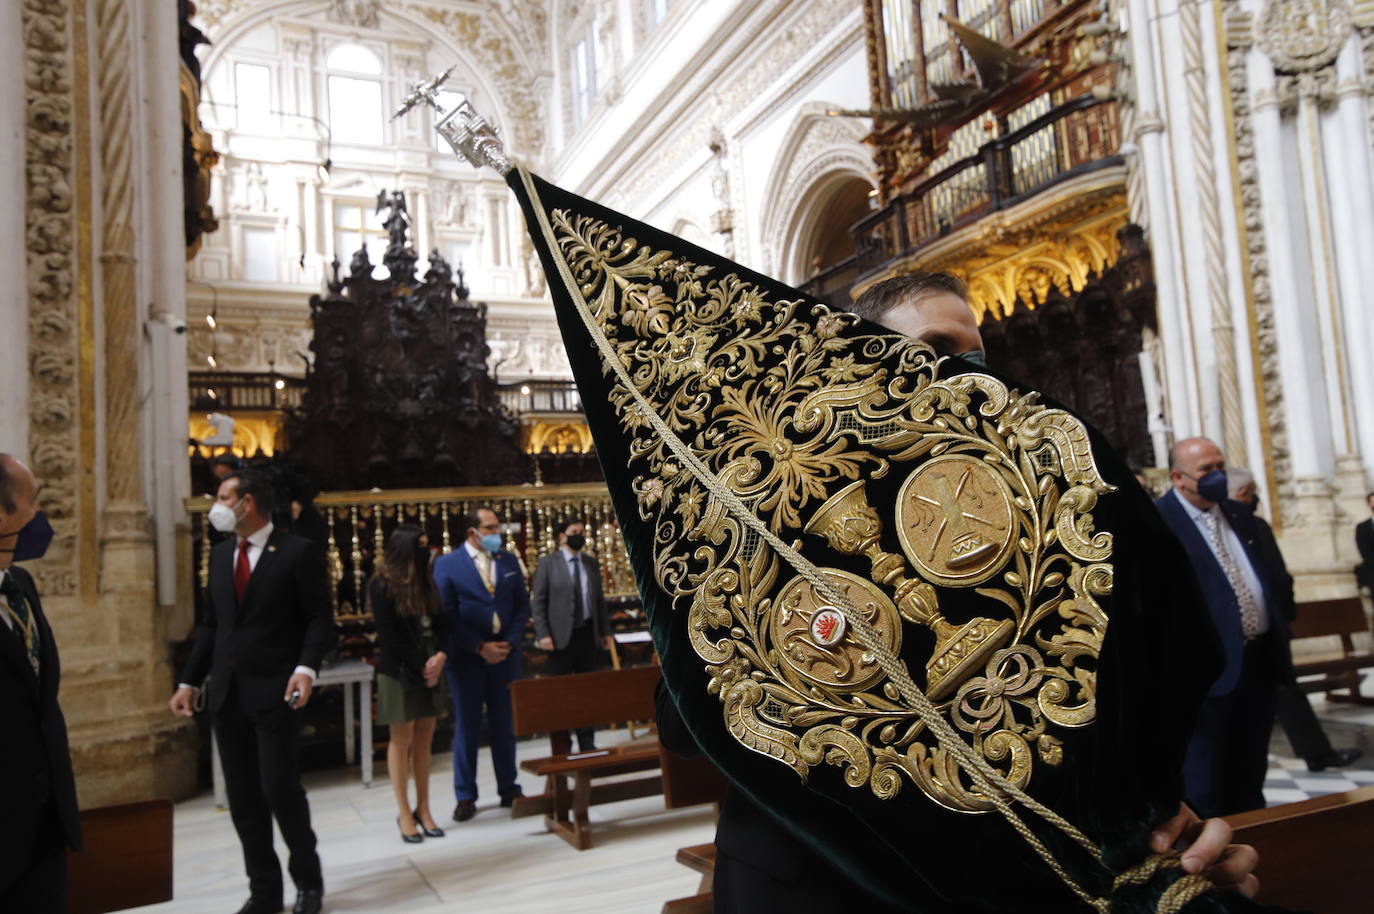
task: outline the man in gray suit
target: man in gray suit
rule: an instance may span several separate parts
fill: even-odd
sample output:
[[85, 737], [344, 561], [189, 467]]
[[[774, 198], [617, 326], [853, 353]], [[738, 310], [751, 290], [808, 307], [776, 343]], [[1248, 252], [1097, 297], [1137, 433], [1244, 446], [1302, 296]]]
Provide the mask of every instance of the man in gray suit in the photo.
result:
[[[551, 675], [597, 671], [606, 665], [606, 652], [610, 651], [613, 641], [598, 561], [584, 552], [586, 525], [579, 519], [564, 521], [559, 533], [559, 549], [540, 559], [533, 580], [531, 604], [537, 648], [551, 652], [545, 669]], [[576, 731], [580, 752], [594, 749], [594, 729], [583, 728]]]

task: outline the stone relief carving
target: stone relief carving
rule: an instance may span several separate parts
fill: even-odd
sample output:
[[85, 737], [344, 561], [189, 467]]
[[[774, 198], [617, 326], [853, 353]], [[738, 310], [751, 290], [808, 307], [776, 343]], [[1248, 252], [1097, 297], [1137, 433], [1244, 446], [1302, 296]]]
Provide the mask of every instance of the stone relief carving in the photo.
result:
[[1344, 0], [1268, 0], [1261, 11], [1258, 24], [1259, 43], [1278, 71], [1285, 73], [1304, 73], [1324, 69], [1334, 62], [1352, 25], [1351, 12]]
[[476, 227], [475, 212], [475, 204], [472, 193], [463, 181], [440, 181], [435, 199], [442, 201], [438, 211], [437, 224], [448, 226]]
[[222, 307], [216, 331], [212, 331], [201, 322], [191, 322], [187, 336], [188, 362], [191, 371], [210, 371], [207, 358], [213, 351], [219, 372], [266, 372], [272, 370], [291, 375], [304, 374], [305, 364], [296, 353], [308, 353], [311, 336], [305, 324], [306, 316], [302, 314], [300, 325], [264, 324], [251, 314], [235, 315], [232, 309]]
[[544, 378], [572, 378], [571, 368], [560, 336], [551, 323], [548, 333], [541, 333], [528, 327], [523, 330], [517, 328], [497, 330], [489, 333], [487, 340], [491, 355], [488, 360], [489, 369], [500, 382], [513, 381], [532, 376]]
[[234, 205], [237, 209], [251, 212], [266, 213], [275, 211], [270, 198], [269, 182], [259, 162], [251, 161], [245, 165], [234, 184], [236, 192]]
[[[1269, 429], [1269, 462], [1281, 488], [1292, 474], [1280, 373], [1277, 330], [1269, 274], [1267, 244], [1264, 228], [1258, 166], [1255, 157], [1252, 107], [1249, 90], [1247, 57], [1253, 40], [1250, 15], [1240, 9], [1239, 0], [1226, 0], [1227, 76], [1232, 105], [1244, 232], [1249, 261], [1260, 372], [1263, 418]], [[1281, 511], [1292, 502], [1275, 494]]]
[[77, 590], [77, 551], [73, 546], [77, 528], [76, 423], [71, 421], [80, 398], [72, 368], [77, 362], [73, 200], [73, 78], [69, 24], [70, 8], [67, 0], [27, 0], [22, 9], [27, 94], [26, 169], [28, 188], [25, 213], [31, 386], [30, 425], [30, 462], [45, 487], [44, 502], [59, 543], [67, 544], [33, 567], [44, 596], [72, 594]]
[[377, 28], [379, 24], [380, 0], [331, 0], [328, 15], [330, 20], [360, 28]]
[[1276, 86], [1280, 101], [1287, 107], [1300, 97], [1325, 105], [1336, 99], [1336, 74], [1332, 66], [1352, 26], [1352, 15], [1344, 0], [1268, 0], [1258, 20], [1258, 43], [1270, 59], [1279, 75]]
[[525, 237], [522, 244], [522, 253], [525, 285], [524, 294], [529, 297], [540, 297], [544, 295], [547, 288], [545, 273], [537, 252], [529, 238]]

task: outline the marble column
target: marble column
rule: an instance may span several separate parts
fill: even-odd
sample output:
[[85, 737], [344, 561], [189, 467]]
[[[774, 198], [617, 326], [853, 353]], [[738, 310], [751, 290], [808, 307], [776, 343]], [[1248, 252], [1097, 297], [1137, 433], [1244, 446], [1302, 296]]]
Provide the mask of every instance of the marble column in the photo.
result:
[[11, 164], [0, 172], [0, 199], [14, 202], [0, 210], [0, 274], [9, 279], [0, 288], [0, 340], [4, 340], [4, 354], [0, 361], [0, 449], [23, 459], [28, 458], [28, 310], [26, 277], [25, 208], [17, 203], [26, 199], [25, 176], [25, 127], [26, 117], [23, 28], [20, 3], [0, 3], [0, 160]]
[[190, 627], [189, 542], [180, 501], [187, 489], [185, 336], [174, 328], [185, 316], [185, 251], [180, 194], [166, 191], [181, 186], [181, 130], [178, 82], [177, 22], [160, 0], [87, 0], [84, 11], [95, 50], [89, 62], [94, 78], [88, 103], [95, 116], [85, 153], [100, 165], [89, 178], [91, 196], [100, 202], [92, 231], [92, 280], [101, 291], [93, 307], [100, 341], [95, 375], [102, 397], [81, 407], [98, 411], [103, 466], [82, 468], [102, 485], [97, 589], [52, 600], [50, 613], [63, 657], [62, 699], [83, 808], [161, 796], [182, 797], [195, 791], [196, 729], [171, 716], [165, 705], [176, 676], [170, 665], [170, 641], [184, 639]]
[[1170, 155], [1161, 114], [1161, 91], [1154, 54], [1159, 43], [1154, 40], [1148, 0], [1129, 0], [1127, 30], [1135, 76], [1136, 110], [1134, 135], [1129, 139], [1137, 145], [1137, 168], [1143, 170], [1147, 220], [1146, 230], [1156, 278], [1158, 323], [1164, 376], [1161, 380], [1168, 438], [1173, 441], [1200, 427], [1200, 406], [1193, 392], [1198, 390], [1187, 314], [1188, 298], [1180, 279], [1181, 254], [1174, 230], [1174, 213], [1169, 199], [1172, 180], [1168, 167]]

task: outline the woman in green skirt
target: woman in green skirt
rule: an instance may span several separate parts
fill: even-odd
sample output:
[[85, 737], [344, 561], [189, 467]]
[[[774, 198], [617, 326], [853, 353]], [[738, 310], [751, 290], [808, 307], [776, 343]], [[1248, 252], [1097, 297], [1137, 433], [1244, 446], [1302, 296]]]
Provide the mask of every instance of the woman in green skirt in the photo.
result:
[[[447, 618], [442, 612], [430, 568], [431, 558], [426, 534], [416, 526], [400, 525], [389, 535], [384, 555], [369, 584], [369, 598], [376, 629], [378, 651], [378, 723], [389, 725], [388, 769], [399, 810], [397, 822], [403, 841], [416, 844], [426, 837], [442, 837], [445, 833], [435, 824], [429, 805], [429, 781], [432, 741], [438, 716], [449, 708], [443, 669], [447, 656], [439, 647], [446, 642]], [[416, 804], [410, 805], [407, 784], [412, 773], [416, 784]]]

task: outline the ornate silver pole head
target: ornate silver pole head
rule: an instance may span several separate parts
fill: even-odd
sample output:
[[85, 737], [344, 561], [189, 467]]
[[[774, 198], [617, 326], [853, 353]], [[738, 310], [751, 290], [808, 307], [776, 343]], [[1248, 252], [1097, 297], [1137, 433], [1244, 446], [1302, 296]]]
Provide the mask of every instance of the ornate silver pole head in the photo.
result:
[[432, 107], [438, 115], [435, 130], [446, 140], [456, 153], [476, 167], [489, 166], [504, 176], [511, 170], [512, 165], [505, 152], [496, 129], [465, 99], [452, 109], [445, 109], [438, 99], [439, 90], [455, 68], [451, 67], [427, 82], [416, 84], [393, 116], [393, 120], [422, 104]]

